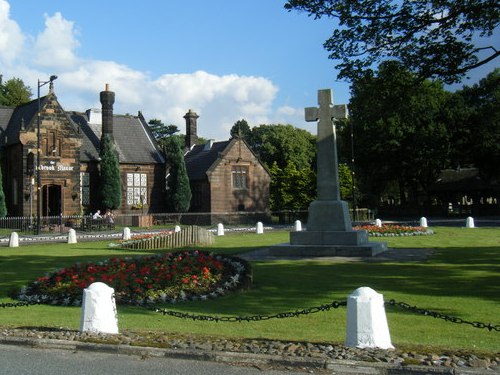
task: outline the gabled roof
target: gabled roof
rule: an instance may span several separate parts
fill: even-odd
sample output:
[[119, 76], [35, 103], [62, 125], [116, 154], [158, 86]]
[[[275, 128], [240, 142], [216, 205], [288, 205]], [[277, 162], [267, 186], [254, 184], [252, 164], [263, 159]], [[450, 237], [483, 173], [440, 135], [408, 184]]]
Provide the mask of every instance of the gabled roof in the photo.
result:
[[[160, 151], [159, 148], [142, 116], [120, 115], [113, 115], [113, 133], [120, 163], [148, 164], [151, 163], [164, 163], [165, 160]], [[80, 159], [82, 162], [97, 161], [99, 157], [99, 148], [102, 131], [102, 125], [89, 123], [87, 113], [71, 112], [69, 117], [79, 126], [83, 139], [82, 146], [80, 152]]]
[[[4, 106], [0, 107], [0, 131], [2, 132], [2, 136], [0, 140], [0, 146], [3, 146], [19, 142], [19, 132], [23, 127], [27, 129], [35, 123], [38, 106], [38, 100], [36, 99], [16, 107], [6, 107]], [[40, 104], [43, 105], [48, 97], [40, 98]]]
[[201, 180], [207, 177], [206, 173], [228, 146], [232, 140], [226, 140], [228, 141], [213, 142], [210, 148], [206, 144], [200, 145], [196, 145], [189, 151], [185, 155], [185, 160], [187, 172], [190, 181]]

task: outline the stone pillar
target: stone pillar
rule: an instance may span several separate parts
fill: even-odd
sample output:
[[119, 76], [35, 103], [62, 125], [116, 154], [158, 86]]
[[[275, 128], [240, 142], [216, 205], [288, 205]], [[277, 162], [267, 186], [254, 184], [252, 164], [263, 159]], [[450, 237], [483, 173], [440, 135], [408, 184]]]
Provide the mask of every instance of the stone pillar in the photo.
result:
[[82, 306], [82, 311], [80, 329], [81, 332], [91, 331], [89, 332], [103, 333], [118, 334], [118, 325], [116, 307], [114, 295], [114, 289], [101, 282], [97, 282], [92, 284], [83, 291]]
[[122, 236], [122, 240], [130, 240], [131, 238], [131, 233], [130, 228], [126, 227], [123, 230]]
[[69, 244], [73, 244], [77, 243], [76, 231], [72, 228], [70, 228], [68, 234], [68, 239], [67, 243]]
[[223, 236], [224, 234], [224, 225], [221, 223], [219, 223], [217, 227], [217, 236]]
[[374, 348], [389, 349], [394, 348], [391, 343], [390, 335], [385, 312], [383, 296], [367, 286], [356, 289], [348, 298], [347, 305], [347, 329], [346, 346], [362, 348]]
[[378, 227], [382, 227], [382, 221], [380, 219], [376, 219], [375, 222], [375, 226]]
[[294, 224], [294, 229], [292, 229], [296, 232], [298, 232], [302, 231], [302, 225], [300, 220], [296, 220]]
[[420, 223], [419, 223], [421, 227], [426, 228], [428, 227], [427, 219], [425, 217], [421, 217], [420, 219]]
[[471, 217], [467, 217], [466, 222], [466, 228], [475, 228], [474, 219]]
[[12, 232], [10, 236], [9, 243], [9, 247], [19, 247], [19, 237], [17, 232]]
[[181, 231], [181, 227], [178, 225], [177, 224], [174, 228], [174, 232], [176, 233]]

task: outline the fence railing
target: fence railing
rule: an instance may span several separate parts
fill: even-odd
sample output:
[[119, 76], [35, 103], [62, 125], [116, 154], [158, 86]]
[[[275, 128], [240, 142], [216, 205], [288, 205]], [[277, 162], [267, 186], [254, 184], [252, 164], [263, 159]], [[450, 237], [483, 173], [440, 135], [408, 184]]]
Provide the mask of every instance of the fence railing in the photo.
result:
[[[92, 215], [73, 215], [47, 216], [41, 217], [40, 228], [42, 233], [67, 233], [71, 227], [77, 231], [91, 232], [107, 230], [113, 230], [117, 227], [137, 227], [142, 228], [159, 227], [168, 228], [178, 224], [211, 227], [221, 223], [228, 227], [254, 225], [259, 221], [266, 225], [292, 225], [297, 219], [306, 224], [308, 216], [308, 210], [281, 210], [283, 211], [245, 212], [175, 213], [115, 214], [113, 224], [101, 219], [93, 219]], [[37, 227], [37, 217], [24, 216], [26, 217], [6, 217], [0, 218], [0, 229], [25, 233], [36, 233]], [[364, 208], [355, 210], [354, 215], [351, 209], [353, 221], [363, 222], [375, 220], [373, 211]]]
[[144, 249], [148, 250], [153, 249], [175, 248], [184, 247], [192, 245], [209, 245], [213, 243], [214, 239], [214, 235], [205, 229], [197, 226], [187, 226], [181, 231], [172, 233], [167, 235], [158, 235], [151, 237], [138, 240], [127, 241], [120, 244], [120, 247], [131, 249]]

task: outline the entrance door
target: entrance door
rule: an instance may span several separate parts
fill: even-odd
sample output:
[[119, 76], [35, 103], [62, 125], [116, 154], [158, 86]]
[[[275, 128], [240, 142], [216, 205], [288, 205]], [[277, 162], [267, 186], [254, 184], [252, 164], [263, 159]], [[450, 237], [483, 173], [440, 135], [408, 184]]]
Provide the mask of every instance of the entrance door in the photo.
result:
[[62, 212], [62, 189], [61, 185], [44, 185], [42, 188], [42, 216], [59, 216]]

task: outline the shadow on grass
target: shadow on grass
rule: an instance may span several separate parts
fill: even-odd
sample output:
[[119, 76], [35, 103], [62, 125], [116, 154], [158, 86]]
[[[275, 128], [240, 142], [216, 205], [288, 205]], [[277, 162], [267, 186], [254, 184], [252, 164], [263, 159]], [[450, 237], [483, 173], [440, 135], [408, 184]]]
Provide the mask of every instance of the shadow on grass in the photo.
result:
[[[412, 304], [413, 296], [419, 303], [425, 300], [427, 308], [432, 308], [434, 300], [440, 297], [477, 298], [494, 302], [500, 302], [500, 253], [497, 248], [482, 247], [473, 249], [463, 248], [439, 249], [431, 260], [424, 262], [397, 262], [383, 263], [341, 262], [317, 260], [252, 262], [254, 283], [251, 289], [213, 300], [162, 306], [168, 309], [172, 309], [217, 315], [266, 315], [315, 306], [335, 300], [342, 301], [358, 287], [368, 286], [383, 294], [386, 300], [393, 298]], [[82, 243], [70, 248], [55, 245], [44, 251], [30, 252], [29, 248], [20, 250], [13, 255], [0, 257], [0, 298], [6, 297], [13, 288], [18, 288], [55, 269], [70, 266], [78, 262], [100, 261], [112, 257], [147, 255], [164, 252], [164, 250], [142, 252], [107, 248], [104, 244]], [[256, 247], [214, 247], [205, 250], [228, 254], [243, 253]], [[124, 311], [133, 314], [146, 314], [143, 307], [123, 307]], [[454, 314], [454, 306], [448, 306], [445, 313]]]

